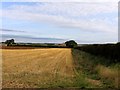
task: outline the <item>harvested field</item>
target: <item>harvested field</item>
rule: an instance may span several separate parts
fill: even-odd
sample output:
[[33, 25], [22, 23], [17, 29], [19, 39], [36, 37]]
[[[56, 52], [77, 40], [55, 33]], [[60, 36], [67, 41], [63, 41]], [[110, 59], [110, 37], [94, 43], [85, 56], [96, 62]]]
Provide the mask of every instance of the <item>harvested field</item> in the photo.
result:
[[[72, 57], [71, 53], [71, 49], [64, 49], [53, 48], [49, 49], [25, 49], [27, 50], [22, 49], [18, 50], [17, 48], [16, 50], [4, 49], [2, 50], [3, 56], [3, 88], [24, 87], [43, 87], [41, 88], [48, 87], [63, 87], [66, 82], [68, 83], [72, 83], [72, 79], [74, 76], [74, 71]], [[63, 84], [62, 86], [60, 85]]]

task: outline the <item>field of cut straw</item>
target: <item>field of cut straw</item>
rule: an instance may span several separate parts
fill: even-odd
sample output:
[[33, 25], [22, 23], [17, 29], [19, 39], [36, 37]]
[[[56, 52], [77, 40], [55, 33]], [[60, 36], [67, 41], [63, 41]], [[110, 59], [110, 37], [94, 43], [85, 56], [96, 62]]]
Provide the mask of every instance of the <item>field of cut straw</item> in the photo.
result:
[[56, 48], [55, 50], [54, 48], [52, 49], [15, 49], [16, 50], [4, 49], [2, 50], [3, 58], [3, 87], [40, 87], [44, 88], [45, 87], [61, 87], [61, 84], [63, 84], [67, 82], [71, 83], [71, 81], [72, 80], [68, 79], [74, 77], [73, 64], [71, 53], [71, 49], [60, 49]]

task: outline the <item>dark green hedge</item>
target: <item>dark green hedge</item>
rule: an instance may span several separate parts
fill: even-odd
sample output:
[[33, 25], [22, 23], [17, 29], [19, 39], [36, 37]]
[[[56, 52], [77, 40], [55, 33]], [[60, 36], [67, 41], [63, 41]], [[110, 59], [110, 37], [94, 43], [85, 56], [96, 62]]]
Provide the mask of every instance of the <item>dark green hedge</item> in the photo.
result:
[[22, 45], [18, 44], [14, 44], [10, 46], [17, 47], [29, 47], [42, 48], [69, 48], [65, 46], [60, 46], [54, 45], [50, 44], [52, 45], [47, 44], [49, 45], [36, 44], [24, 45], [26, 44]]
[[78, 47], [75, 48], [89, 53], [94, 55], [104, 57], [108, 59], [109, 61], [110, 59], [110, 63], [115, 63], [120, 62], [120, 44], [119, 43], [117, 44], [101, 44], [103, 45], [97, 44], [89, 45]]

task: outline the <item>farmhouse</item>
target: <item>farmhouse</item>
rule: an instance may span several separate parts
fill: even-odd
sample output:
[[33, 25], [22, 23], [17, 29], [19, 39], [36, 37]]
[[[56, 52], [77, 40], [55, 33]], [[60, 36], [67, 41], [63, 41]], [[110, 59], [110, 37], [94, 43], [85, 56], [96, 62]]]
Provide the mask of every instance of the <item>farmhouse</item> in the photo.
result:
[[7, 44], [6, 44], [2, 42], [1, 41], [0, 46], [7, 46]]
[[0, 48], [4, 47], [2, 46], [7, 46], [7, 44], [3, 43], [2, 41], [0, 44]]

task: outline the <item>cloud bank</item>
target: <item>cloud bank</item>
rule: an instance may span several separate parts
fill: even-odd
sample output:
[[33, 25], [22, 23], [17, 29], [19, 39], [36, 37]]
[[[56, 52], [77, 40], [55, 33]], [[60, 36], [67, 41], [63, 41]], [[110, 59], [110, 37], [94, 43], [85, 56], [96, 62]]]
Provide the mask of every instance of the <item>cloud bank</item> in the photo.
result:
[[[117, 4], [107, 3], [41, 3], [34, 3], [36, 4], [32, 6], [26, 5], [14, 5], [10, 7], [9, 8], [2, 11], [2, 13], [1, 17], [4, 17], [14, 19], [23, 20], [27, 20], [35, 22], [50, 22], [55, 25], [62, 28], [62, 27], [73, 28], [78, 28], [81, 30], [99, 31], [104, 32], [117, 32], [117, 27], [114, 26], [114, 23], [109, 23], [112, 21], [109, 21], [110, 18], [106, 16], [110, 14], [114, 16], [111, 18], [114, 22], [116, 19], [118, 17], [114, 15], [117, 13]], [[103, 16], [97, 16], [99, 15], [105, 15]]]

